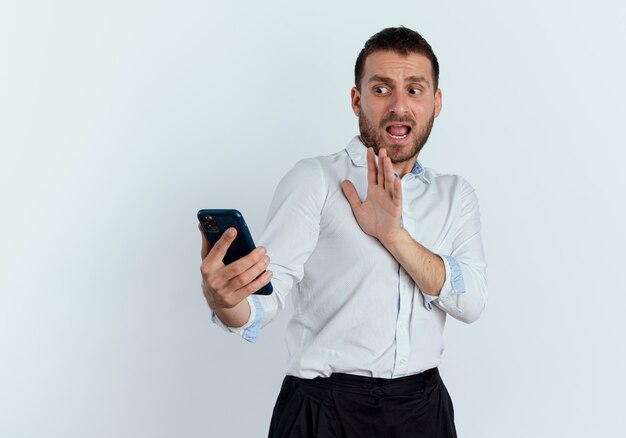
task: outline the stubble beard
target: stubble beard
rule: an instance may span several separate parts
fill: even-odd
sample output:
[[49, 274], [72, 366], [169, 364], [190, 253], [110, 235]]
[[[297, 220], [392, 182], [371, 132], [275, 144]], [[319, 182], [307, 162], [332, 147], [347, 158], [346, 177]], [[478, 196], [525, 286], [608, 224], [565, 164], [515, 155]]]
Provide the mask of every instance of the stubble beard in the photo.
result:
[[[434, 113], [430, 118], [425, 126], [415, 135], [415, 139], [411, 147], [407, 153], [401, 154], [398, 147], [392, 144], [387, 144], [385, 137], [386, 133], [385, 126], [393, 122], [406, 124], [411, 127], [411, 133], [415, 133], [416, 125], [412, 118], [404, 116], [391, 115], [384, 118], [381, 122], [378, 130], [375, 129], [365, 115], [362, 112], [359, 116], [359, 127], [361, 140], [366, 147], [372, 147], [377, 156], [380, 148], [385, 148], [389, 157], [391, 158], [392, 163], [401, 163], [409, 160], [418, 155], [428, 139], [434, 123]], [[384, 134], [379, 133], [382, 131]]]

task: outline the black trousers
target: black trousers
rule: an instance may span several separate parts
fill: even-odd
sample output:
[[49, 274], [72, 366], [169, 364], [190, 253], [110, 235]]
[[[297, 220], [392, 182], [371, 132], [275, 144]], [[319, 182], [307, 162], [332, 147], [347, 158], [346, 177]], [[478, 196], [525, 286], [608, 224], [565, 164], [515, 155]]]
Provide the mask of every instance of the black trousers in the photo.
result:
[[452, 402], [437, 369], [433, 368], [420, 374], [394, 379], [373, 378], [343, 374], [334, 374], [327, 378], [302, 379], [291, 376], [285, 377], [274, 409], [269, 432], [269, 438], [444, 438], [456, 437]]

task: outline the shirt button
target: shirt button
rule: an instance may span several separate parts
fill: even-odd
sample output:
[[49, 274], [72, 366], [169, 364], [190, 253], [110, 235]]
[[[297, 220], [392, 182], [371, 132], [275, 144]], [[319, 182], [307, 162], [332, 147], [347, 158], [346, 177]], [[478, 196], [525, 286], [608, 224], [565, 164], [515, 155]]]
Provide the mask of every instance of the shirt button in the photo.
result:
[[404, 365], [406, 363], [406, 359], [400, 359], [399, 363], [402, 365]]

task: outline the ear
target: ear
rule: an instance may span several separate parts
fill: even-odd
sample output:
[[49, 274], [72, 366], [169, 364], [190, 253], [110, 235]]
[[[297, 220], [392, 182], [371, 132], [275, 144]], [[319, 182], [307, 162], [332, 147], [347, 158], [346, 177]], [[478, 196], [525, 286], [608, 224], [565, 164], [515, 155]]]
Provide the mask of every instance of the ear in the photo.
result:
[[354, 114], [358, 117], [360, 114], [361, 109], [360, 94], [359, 90], [355, 87], [353, 87], [350, 94], [351, 98], [351, 103]]
[[434, 118], [438, 117], [442, 109], [442, 93], [440, 88], [439, 87], [435, 93], [435, 103]]

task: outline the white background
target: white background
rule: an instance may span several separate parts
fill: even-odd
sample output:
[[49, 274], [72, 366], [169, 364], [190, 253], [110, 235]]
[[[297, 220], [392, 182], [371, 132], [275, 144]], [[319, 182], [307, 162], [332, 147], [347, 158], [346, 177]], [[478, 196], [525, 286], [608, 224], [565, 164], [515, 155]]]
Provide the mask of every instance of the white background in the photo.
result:
[[255, 345], [213, 327], [200, 289], [199, 260], [200, 239], [194, 215], [199, 208], [239, 208], [256, 237], [262, 232], [269, 201], [280, 177], [300, 158], [337, 152], [357, 133], [357, 122], [348, 104], [354, 61], [364, 42], [381, 28], [403, 24], [424, 34], [440, 59], [444, 109], [420, 158], [425, 166], [465, 176], [476, 188], [481, 205], [491, 295], [485, 315], [472, 326], [449, 319], [442, 372], [455, 404], [460, 437], [626, 436], [624, 309], [625, 188], [625, 5], [619, 1], [327, 2], [263, 1], [255, 2], [163, 1], [2, 1], [0, 12], [0, 437], [264, 437], [287, 360], [283, 337], [288, 312], [265, 329]]

